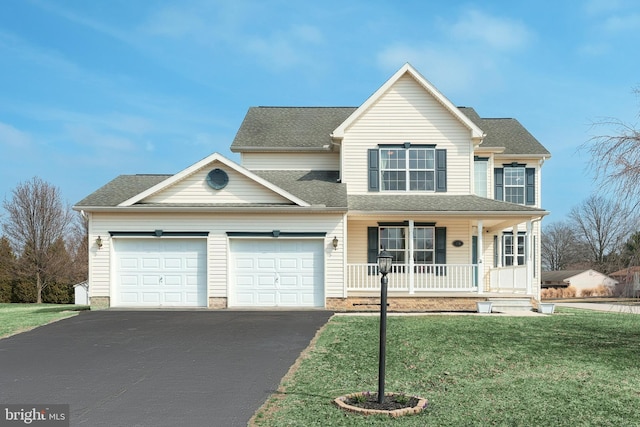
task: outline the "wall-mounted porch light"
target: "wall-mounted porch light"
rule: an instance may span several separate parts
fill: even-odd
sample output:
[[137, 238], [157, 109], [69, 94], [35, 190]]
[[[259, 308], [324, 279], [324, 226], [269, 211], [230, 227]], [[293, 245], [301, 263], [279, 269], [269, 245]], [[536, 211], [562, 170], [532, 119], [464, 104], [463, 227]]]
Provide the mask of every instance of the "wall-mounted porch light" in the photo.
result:
[[332, 243], [334, 250], [336, 250], [338, 246], [339, 241], [338, 240], [336, 236], [335, 235], [332, 241]]
[[101, 236], [98, 236], [96, 240], [95, 239], [96, 246], [97, 244], [98, 249], [101, 249], [103, 245], [103, 240], [102, 242]]

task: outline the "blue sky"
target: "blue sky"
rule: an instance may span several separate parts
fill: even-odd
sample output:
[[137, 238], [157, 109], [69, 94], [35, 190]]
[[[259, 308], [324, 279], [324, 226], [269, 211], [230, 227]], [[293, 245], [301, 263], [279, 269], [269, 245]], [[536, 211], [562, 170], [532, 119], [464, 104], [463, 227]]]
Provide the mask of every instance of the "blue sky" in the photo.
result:
[[286, 106], [359, 106], [407, 61], [415, 67], [456, 105], [474, 107], [482, 117], [516, 117], [554, 156], [543, 167], [543, 207], [553, 212], [547, 221], [563, 220], [570, 208], [584, 201], [596, 187], [586, 167], [590, 156], [577, 148], [591, 137], [608, 130], [591, 128], [592, 122], [611, 116], [635, 125], [640, 105], [632, 90], [639, 87], [640, 4], [634, 0], [437, 2], [433, 1], [247, 1], [15, 0], [0, 1], [0, 200], [9, 198], [16, 185], [37, 176], [59, 187], [68, 203], [73, 204], [120, 174], [151, 173], [175, 173], [216, 151], [236, 161], [240, 160], [228, 149], [249, 106], [263, 105]]

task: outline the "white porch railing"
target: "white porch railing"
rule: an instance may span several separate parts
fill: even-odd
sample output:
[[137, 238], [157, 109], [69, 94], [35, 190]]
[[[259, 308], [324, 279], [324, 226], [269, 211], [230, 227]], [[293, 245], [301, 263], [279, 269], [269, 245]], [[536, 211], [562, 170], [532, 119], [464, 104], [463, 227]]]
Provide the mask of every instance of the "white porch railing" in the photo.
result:
[[489, 292], [502, 292], [525, 293], [527, 292], [527, 269], [526, 264], [522, 266], [499, 267], [490, 270], [490, 283]]
[[[394, 265], [392, 272], [388, 274], [389, 282], [388, 291], [404, 291], [409, 293], [427, 291], [444, 291], [477, 292], [478, 288], [477, 266], [464, 264], [433, 264], [429, 265]], [[380, 277], [378, 273], [377, 264], [347, 264], [347, 291], [371, 291], [380, 289]]]

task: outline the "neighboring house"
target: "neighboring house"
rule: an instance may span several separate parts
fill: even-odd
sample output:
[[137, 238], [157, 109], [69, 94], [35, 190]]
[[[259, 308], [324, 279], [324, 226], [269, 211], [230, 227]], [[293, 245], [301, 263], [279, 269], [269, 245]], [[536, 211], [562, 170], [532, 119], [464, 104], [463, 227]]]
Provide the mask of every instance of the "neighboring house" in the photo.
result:
[[373, 309], [380, 296], [380, 277], [376, 273], [376, 257], [382, 247], [392, 254], [395, 265], [389, 281], [390, 309], [475, 309], [475, 301], [499, 296], [540, 300], [540, 220], [549, 213], [540, 207], [541, 167], [550, 154], [516, 119], [482, 119], [472, 108], [458, 108], [407, 63], [359, 107], [250, 107], [230, 149], [240, 155], [240, 164], [216, 153], [173, 175], [121, 175], [75, 205], [89, 217], [89, 274], [91, 305], [98, 307], [320, 307], [335, 310]]
[[584, 270], [572, 270], [542, 271], [542, 282], [541, 286], [543, 289], [550, 288], [566, 288], [572, 285], [576, 290], [576, 296], [582, 296], [584, 290], [594, 290], [601, 285], [613, 291], [618, 281], [606, 275], [591, 269]]
[[633, 266], [611, 273], [611, 277], [612, 277], [618, 280], [620, 285], [617, 293], [623, 296], [636, 297], [640, 296], [640, 266]]

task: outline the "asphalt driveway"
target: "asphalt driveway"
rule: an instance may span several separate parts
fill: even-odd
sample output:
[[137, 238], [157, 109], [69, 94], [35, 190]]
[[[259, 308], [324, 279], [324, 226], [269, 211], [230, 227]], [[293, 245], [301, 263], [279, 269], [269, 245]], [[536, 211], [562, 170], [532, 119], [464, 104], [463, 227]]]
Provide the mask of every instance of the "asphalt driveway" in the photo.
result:
[[100, 311], [88, 312], [0, 341], [0, 404], [70, 404], [71, 426], [245, 426], [254, 412], [277, 387], [281, 379], [318, 330], [332, 314], [325, 311]]

